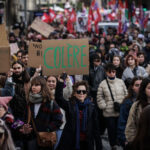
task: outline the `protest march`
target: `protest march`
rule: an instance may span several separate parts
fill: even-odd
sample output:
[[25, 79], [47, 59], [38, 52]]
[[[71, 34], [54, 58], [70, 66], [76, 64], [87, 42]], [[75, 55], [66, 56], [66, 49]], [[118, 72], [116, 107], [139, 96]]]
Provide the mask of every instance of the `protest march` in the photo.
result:
[[150, 145], [149, 141], [150, 135], [150, 49], [150, 11], [145, 8], [145, 4], [141, 0], [137, 1], [121, 0], [108, 0], [104, 3], [99, 4], [100, 0], [92, 0], [88, 2], [83, 2], [77, 1], [75, 6], [68, 0], [64, 4], [51, 6], [47, 0], [45, 8], [41, 0], [38, 5], [39, 7], [37, 12], [23, 10], [26, 14], [10, 25], [7, 20], [9, 16], [6, 3], [0, 2], [0, 150], [150, 150]]

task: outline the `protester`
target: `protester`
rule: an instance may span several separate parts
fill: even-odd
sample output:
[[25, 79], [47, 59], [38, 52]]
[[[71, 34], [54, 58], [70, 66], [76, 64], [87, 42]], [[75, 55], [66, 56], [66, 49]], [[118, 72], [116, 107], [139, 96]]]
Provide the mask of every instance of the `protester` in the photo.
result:
[[[54, 76], [51, 75], [47, 77], [47, 84], [52, 94], [53, 98], [54, 102], [55, 100], [55, 93], [56, 87], [58, 80], [57, 82], [57, 78], [58, 77]], [[66, 97], [66, 100], [69, 100], [70, 96], [71, 98], [72, 90], [72, 83], [70, 78], [67, 74], [67, 78], [65, 79], [66, 83], [66, 87], [63, 88], [63, 95], [65, 99]], [[65, 112], [62, 108], [61, 110], [61, 111], [63, 115], [63, 120], [62, 118], [63, 122], [63, 123], [60, 127], [58, 131], [57, 129], [57, 142], [55, 146], [55, 148], [56, 148], [60, 140], [62, 133], [63, 130], [66, 122]]]
[[[93, 99], [94, 102], [96, 106], [99, 120], [97, 121], [99, 121], [100, 129], [100, 134], [103, 135], [106, 128], [105, 121], [104, 117], [102, 113], [102, 110], [99, 110], [97, 106], [97, 100], [96, 96], [97, 94], [98, 86], [105, 78], [105, 74], [104, 69], [102, 65], [102, 61], [100, 56], [95, 53], [94, 53], [92, 57], [92, 64], [89, 71], [89, 77], [88, 81], [89, 79], [90, 90], [90, 94]], [[97, 145], [99, 145], [99, 138], [101, 137], [95, 137], [96, 146]]]
[[38, 137], [37, 132], [52, 132], [58, 130], [62, 123], [62, 115], [60, 109], [56, 103], [52, 100], [52, 96], [47, 86], [46, 81], [44, 78], [39, 76], [34, 78], [31, 83], [31, 87], [29, 91], [29, 95], [28, 100], [29, 101], [28, 106], [28, 122], [25, 124], [23, 126], [20, 130], [23, 134], [30, 134], [31, 138], [27, 139], [27, 145], [24, 145], [26, 150], [40, 150], [50, 150], [54, 147], [42, 147], [37, 144], [37, 139]]
[[122, 77], [123, 72], [123, 68], [121, 66], [121, 57], [116, 55], [114, 56], [113, 57], [113, 61], [112, 62], [113, 64], [116, 68], [116, 77], [121, 79]]
[[[66, 122], [60, 141], [58, 146], [56, 150], [66, 150], [75, 149], [86, 150], [84, 149], [90, 150], [94, 150], [94, 135], [96, 134], [100, 134], [98, 129], [97, 122], [98, 120], [96, 110], [94, 105], [89, 97], [87, 97], [88, 93], [88, 86], [86, 82], [84, 81], [78, 82], [74, 84], [73, 88], [73, 92], [71, 97], [69, 101], [66, 101], [63, 97], [63, 91], [64, 81], [60, 78], [56, 88], [56, 90], [55, 99], [59, 106], [64, 110], [65, 110], [66, 116]], [[103, 145], [99, 145], [99, 149], [101, 149]]]
[[[29, 73], [30, 77], [33, 77], [36, 72], [36, 68], [32, 67], [29, 67], [28, 64], [29, 56], [28, 55], [28, 51], [23, 51], [22, 54], [21, 61], [24, 65], [27, 72]], [[40, 65], [40, 64], [39, 63], [39, 65]]]
[[100, 83], [97, 94], [97, 100], [98, 106], [102, 111], [103, 109], [103, 114], [106, 120], [106, 126], [107, 126], [109, 142], [112, 150], [116, 150], [117, 148], [117, 128], [119, 113], [119, 107], [118, 110], [115, 110], [115, 102], [117, 102], [117, 105], [120, 105], [127, 94], [127, 90], [123, 80], [116, 78], [116, 67], [112, 64], [108, 64], [105, 66], [105, 70], [107, 77], [105, 80]]
[[19, 119], [23, 120], [25, 119], [24, 117], [26, 116], [24, 116], [26, 109], [26, 107], [25, 107], [27, 103], [26, 102], [26, 98], [28, 91], [28, 90], [30, 86], [30, 79], [29, 75], [26, 71], [23, 64], [19, 61], [17, 61], [12, 64], [13, 71], [12, 78], [12, 79], [15, 84], [16, 84], [15, 87], [15, 94], [12, 101], [10, 102], [10, 106], [13, 114], [15, 118], [15, 119]]
[[132, 142], [135, 137], [136, 133], [137, 133], [137, 129], [139, 121], [140, 116], [144, 108], [148, 105], [149, 105], [150, 91], [149, 92], [150, 86], [150, 78], [144, 78], [142, 82], [139, 90], [139, 94], [137, 98], [137, 100], [132, 106], [130, 110], [130, 111], [126, 127], [125, 132], [127, 142]]
[[137, 52], [137, 57], [139, 65], [140, 66], [144, 67], [148, 74], [149, 76], [150, 74], [150, 64], [146, 63], [145, 54], [144, 52], [139, 52], [138, 54]]
[[89, 76], [89, 77], [90, 93], [93, 98], [94, 98], [94, 102], [96, 102], [96, 96], [99, 84], [105, 79], [105, 72], [103, 66], [101, 64], [101, 59], [97, 54], [93, 54], [92, 59], [92, 67], [90, 67]]
[[[44, 111], [48, 112], [52, 109], [42, 101], [41, 106], [28, 101], [29, 90], [33, 94], [32, 87], [30, 89], [31, 81], [39, 80], [38, 83], [44, 80], [42, 76], [47, 79], [46, 83], [51, 94], [46, 103], [54, 104], [57, 108], [56, 100], [60, 106], [65, 109], [66, 113], [67, 121], [65, 128], [63, 127], [65, 123], [64, 117], [62, 127], [59, 119], [59, 124], [55, 130], [57, 133], [57, 142], [53, 149], [64, 150], [78, 150], [80, 145], [80, 149], [94, 149], [98, 150], [102, 149], [101, 136], [103, 140], [107, 139], [108, 134], [110, 144], [112, 149], [116, 149], [118, 142], [124, 147], [127, 142], [124, 133], [129, 111], [131, 106], [137, 97], [139, 86], [141, 80], [135, 80], [147, 77], [150, 73], [149, 61], [150, 59], [150, 33], [146, 27], [149, 23], [148, 16], [140, 6], [139, 13], [129, 13], [132, 21], [128, 20], [125, 16], [123, 4], [121, 1], [114, 3], [108, 2], [107, 5], [112, 8], [109, 13], [103, 13], [108, 10], [102, 8], [100, 12], [96, 0], [92, 0], [89, 10], [88, 16], [85, 6], [83, 12], [77, 13], [69, 3], [69, 8], [65, 7], [64, 12], [57, 12], [50, 9], [45, 12], [35, 13], [28, 18], [29, 22], [25, 22], [21, 15], [19, 24], [11, 19], [16, 24], [12, 27], [8, 28], [10, 32], [8, 38], [10, 43], [14, 43], [18, 45], [19, 49], [17, 53], [11, 56], [12, 68], [8, 74], [0, 72], [0, 96], [12, 96], [13, 98], [8, 105], [8, 111], [1, 106], [2, 113], [13, 114], [14, 118], [13, 124], [9, 125], [16, 148], [17, 149], [37, 149], [38, 145], [36, 142], [36, 137], [32, 121], [29, 124], [27, 120], [29, 112], [28, 103], [31, 107], [32, 115], [37, 114], [37, 118], [42, 111], [42, 106], [44, 105]], [[89, 41], [89, 57], [87, 48], [85, 54], [80, 48], [74, 47], [67, 50], [68, 54], [66, 56], [66, 47], [62, 46], [63, 40], [64, 38], [69, 49], [69, 40], [74, 41], [74, 46], [78, 46], [79, 43], [74, 39], [84, 39]], [[60, 41], [53, 53], [51, 49], [46, 49], [45, 44], [42, 44], [42, 52], [36, 44], [38, 42], [44, 43], [42, 40], [51, 40]], [[31, 25], [35, 17], [37, 26], [40, 21], [46, 22], [50, 29], [51, 34], [48, 27], [45, 33], [42, 27]], [[59, 74], [56, 70], [69, 73], [70, 77], [64, 73], [60, 76], [65, 82], [60, 85], [60, 82], [56, 79], [55, 74]], [[85, 26], [83, 31], [79, 31], [75, 20], [80, 20]], [[87, 60], [89, 60], [89, 74], [85, 74], [83, 66], [88, 66]], [[103, 67], [107, 67], [108, 63], [113, 63], [114, 66], [105, 72]], [[108, 25], [99, 28], [100, 22], [109, 20]], [[46, 122], [40, 120], [40, 128], [45, 131], [44, 127]], [[80, 103], [77, 99], [80, 95], [84, 96], [84, 102]], [[5, 34], [2, 34], [2, 43], [7, 45], [6, 41]], [[33, 45], [37, 49], [33, 51], [29, 46], [30, 42], [34, 42]], [[87, 93], [87, 87], [83, 80], [89, 81], [89, 90]], [[126, 98], [127, 92], [123, 80], [129, 88], [129, 92]], [[88, 127], [79, 128], [83, 121]], [[55, 56], [54, 63], [50, 56], [50, 52]], [[46, 76], [50, 70], [55, 76]], [[34, 111], [32, 108], [37, 105], [41, 108]], [[120, 22], [119, 24], [112, 27], [114, 21]], [[49, 68], [54, 64], [56, 71]], [[133, 11], [137, 9], [133, 1]], [[106, 130], [105, 117], [106, 117], [108, 130]], [[31, 50], [36, 56], [30, 56]], [[36, 64], [36, 60], [41, 61], [41, 64]], [[85, 109], [82, 110], [80, 105], [84, 105]], [[110, 86], [110, 90], [106, 82], [107, 79]], [[117, 128], [118, 116], [119, 118], [119, 127]], [[138, 18], [135, 25], [134, 17]], [[56, 46], [55, 43], [52, 42], [52, 47]], [[35, 64], [40, 67], [29, 66]], [[75, 91], [81, 88], [80, 93]], [[125, 0], [125, 5], [128, 6], [129, 5]], [[108, 148], [103, 145], [104, 149], [110, 149]], [[68, 71], [74, 69], [71, 77], [72, 72]], [[29, 133], [25, 134], [24, 129]], [[79, 74], [80, 70], [82, 70], [82, 74]], [[75, 81], [74, 90], [72, 88]], [[113, 102], [113, 99], [118, 102], [118, 103]], [[48, 118], [51, 113], [47, 113]], [[1, 64], [2, 68], [5, 61]], [[88, 47], [88, 44], [85, 44], [86, 48]], [[43, 61], [43, 57], [47, 59]], [[41, 122], [44, 124], [42, 128]], [[116, 137], [118, 132], [118, 140]], [[40, 15], [43, 13], [43, 16], [37, 16]], [[58, 88], [55, 87], [58, 83]], [[118, 108], [117, 113], [115, 108]], [[38, 85], [31, 85], [37, 87]], [[57, 114], [61, 116], [60, 112]], [[0, 21], [2, 16], [0, 15]], [[6, 55], [7, 53], [1, 53]], [[28, 62], [30, 57], [30, 63]], [[81, 67], [77, 66], [81, 64]], [[112, 89], [112, 95], [110, 91]], [[57, 100], [55, 96], [57, 94]], [[119, 113], [119, 108], [121, 109]], [[62, 130], [63, 132], [61, 137]]]
[[[10, 108], [17, 124], [18, 124], [18, 125], [17, 129], [16, 127], [12, 135], [13, 139], [15, 143], [16, 147], [22, 147], [23, 142], [23, 138], [22, 133], [21, 135], [19, 131], [20, 125], [18, 122], [25, 122], [26, 118], [25, 113], [26, 115], [27, 108], [27, 104], [26, 97], [27, 97], [30, 86], [30, 79], [29, 75], [26, 71], [24, 66], [21, 61], [17, 61], [12, 64], [12, 67], [13, 71], [12, 78], [13, 82], [16, 84], [15, 87], [15, 93], [12, 100], [10, 102]], [[22, 123], [21, 124], [22, 126]]]
[[142, 78], [140, 77], [134, 77], [132, 80], [131, 84], [128, 89], [128, 94], [123, 101], [122, 105], [121, 103], [120, 111], [120, 115], [118, 121], [117, 137], [119, 144], [123, 147], [124, 147], [126, 142], [125, 133], [125, 129], [127, 122], [129, 114], [130, 109], [134, 101], [135, 103], [137, 96], [139, 92], [140, 85], [142, 81]]
[[22, 57], [22, 55], [23, 51], [21, 50], [20, 50], [16, 53], [17, 59], [17, 60], [21, 61]]
[[145, 107], [141, 113], [140, 117], [138, 122], [137, 131], [135, 135], [135, 137], [131, 143], [127, 144], [125, 150], [149, 150], [150, 148], [149, 140], [150, 136], [150, 128], [149, 130], [150, 124], [150, 107], [149, 105]]

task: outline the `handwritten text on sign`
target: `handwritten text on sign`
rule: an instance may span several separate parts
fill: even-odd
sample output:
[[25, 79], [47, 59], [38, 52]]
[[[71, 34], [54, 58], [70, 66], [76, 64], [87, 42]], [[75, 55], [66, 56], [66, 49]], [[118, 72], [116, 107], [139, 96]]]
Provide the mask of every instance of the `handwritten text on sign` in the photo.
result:
[[63, 72], [64, 71], [68, 73], [69, 74], [88, 74], [89, 66], [89, 54], [88, 41], [87, 39], [83, 39], [77, 40], [77, 39], [75, 40], [45, 40], [42, 42], [43, 50], [43, 71], [45, 75], [54, 74], [59, 74]]
[[[84, 58], [86, 55], [85, 53], [84, 55], [83, 49], [86, 48], [86, 45], [80, 46], [82, 47], [74, 46], [73, 46], [69, 44], [66, 45], [68, 45], [67, 52], [67, 66], [64, 65], [64, 47], [60, 47], [52, 48], [53, 47], [47, 48], [44, 52], [44, 64], [47, 68], [51, 69], [56, 68], [60, 68], [75, 67], [77, 65], [78, 68], [82, 67], [86, 67], [86, 63], [84, 66], [83, 62]], [[49, 66], [46, 61], [46, 56], [48, 52], [51, 52], [54, 51], [54, 66]], [[79, 63], [78, 58], [79, 54], [81, 54], [81, 63]], [[73, 65], [71, 65], [70, 60], [73, 59]], [[73, 52], [71, 55], [71, 48], [73, 48]], [[59, 59], [58, 61], [58, 65], [57, 63], [57, 59]]]

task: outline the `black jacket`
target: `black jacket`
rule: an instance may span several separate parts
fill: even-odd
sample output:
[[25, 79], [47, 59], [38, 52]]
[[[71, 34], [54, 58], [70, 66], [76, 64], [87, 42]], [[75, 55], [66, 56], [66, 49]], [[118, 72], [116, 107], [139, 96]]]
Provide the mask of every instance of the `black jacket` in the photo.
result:
[[98, 66], [96, 70], [93, 69], [95, 68], [90, 68], [89, 77], [89, 84], [91, 88], [92, 93], [93, 91], [96, 92], [98, 88], [98, 87], [102, 80], [103, 81], [105, 78], [105, 72], [103, 67], [102, 66]]
[[[55, 95], [55, 99], [58, 104], [61, 108], [65, 110], [66, 118], [66, 123], [61, 137], [60, 142], [56, 150], [75, 150], [76, 136], [76, 114], [75, 103], [72, 102], [74, 101], [66, 101], [63, 97], [63, 83], [58, 82], [56, 89]], [[94, 136], [99, 135], [100, 135], [98, 128], [97, 119], [97, 113], [95, 107], [96, 106], [92, 103], [90, 103], [88, 109], [88, 115], [87, 132], [86, 130], [88, 145], [88, 150], [94, 150]]]
[[122, 78], [123, 70], [123, 68], [119, 66], [119, 67], [116, 68], [116, 77], [120, 79]]

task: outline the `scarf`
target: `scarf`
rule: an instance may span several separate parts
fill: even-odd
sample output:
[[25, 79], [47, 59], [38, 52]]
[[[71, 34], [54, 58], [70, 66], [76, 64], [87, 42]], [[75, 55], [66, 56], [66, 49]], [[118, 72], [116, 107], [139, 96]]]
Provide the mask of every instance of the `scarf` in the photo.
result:
[[114, 77], [108, 77], [108, 79], [113, 80], [117, 77], [116, 76]]
[[43, 98], [41, 94], [42, 93], [34, 94], [30, 92], [29, 95], [29, 100], [30, 102], [35, 104], [40, 103], [42, 102]]
[[[76, 150], [80, 150], [80, 131], [84, 131], [82, 132], [86, 131], [87, 123], [87, 116], [88, 106], [91, 102], [89, 98], [87, 98], [87, 100], [86, 98], [82, 104], [78, 99], [76, 102], [76, 106], [75, 104], [76, 110], [76, 114], [77, 118], [76, 123]], [[82, 126], [80, 130], [80, 111], [78, 110], [83, 110], [83, 111], [82, 125], [81, 123]]]

